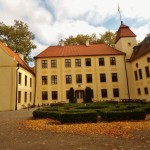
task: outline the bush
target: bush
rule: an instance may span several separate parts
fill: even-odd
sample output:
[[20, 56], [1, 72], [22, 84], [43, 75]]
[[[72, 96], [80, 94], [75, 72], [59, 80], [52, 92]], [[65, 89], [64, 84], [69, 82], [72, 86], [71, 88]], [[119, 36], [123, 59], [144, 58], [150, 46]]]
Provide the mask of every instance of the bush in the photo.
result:
[[84, 103], [87, 103], [92, 102], [92, 89], [90, 87], [86, 87], [85, 90], [85, 94]]
[[91, 110], [95, 109], [93, 110], [99, 109], [108, 108], [108, 106], [103, 105], [101, 106], [85, 106], [75, 108], [77, 109], [88, 109], [86, 110], [93, 109]]
[[37, 110], [44, 111], [58, 111], [58, 108], [56, 107], [51, 107], [53, 108], [49, 107], [44, 107]]
[[60, 114], [60, 122], [63, 123], [82, 123], [93, 122], [97, 122], [97, 113], [93, 111], [94, 112], [89, 111], [91, 112], [65, 112]]
[[37, 109], [38, 110], [33, 111], [33, 117], [36, 118], [49, 118], [59, 120], [59, 112], [57, 111], [45, 111]]
[[143, 107], [146, 112], [146, 114], [149, 114], [150, 112], [150, 106], [148, 105]]
[[60, 106], [64, 106], [66, 104], [64, 103], [51, 103], [50, 106], [53, 107]]
[[43, 109], [38, 109], [34, 111], [33, 112], [33, 117], [36, 118], [49, 118], [57, 120], [61, 122], [62, 123], [78, 123], [93, 122], [97, 122], [97, 113], [94, 111], [86, 111], [86, 112], [83, 110], [68, 110], [64, 111], [66, 110], [52, 111], [47, 111]]
[[100, 116], [101, 114], [102, 119], [109, 122], [112, 121], [117, 121], [132, 120], [144, 120], [146, 116], [146, 112], [145, 110], [140, 108], [135, 108], [137, 109], [127, 110], [114, 111], [110, 109], [111, 110], [103, 110], [99, 111]]
[[69, 95], [69, 102], [71, 103], [75, 103], [74, 93], [74, 89], [72, 88], [70, 88], [69, 93], [68, 97]]
[[33, 113], [33, 117], [36, 118], [50, 118], [55, 119], [61, 121], [61, 123], [73, 123], [96, 122], [97, 120], [97, 115], [100, 115], [104, 121], [113, 121], [132, 120], [144, 120], [146, 116], [146, 114], [150, 113], [150, 104], [139, 104], [133, 103], [119, 104], [113, 104], [102, 102], [100, 103], [87, 103], [86, 106], [83, 104], [63, 104], [53, 105], [53, 107], [46, 107], [39, 109], [35, 110]]

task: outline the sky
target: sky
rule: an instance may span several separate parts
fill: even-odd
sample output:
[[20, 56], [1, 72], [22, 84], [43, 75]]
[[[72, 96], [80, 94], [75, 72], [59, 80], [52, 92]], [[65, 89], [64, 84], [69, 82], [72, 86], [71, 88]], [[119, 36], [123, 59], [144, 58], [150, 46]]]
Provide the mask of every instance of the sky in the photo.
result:
[[31, 55], [33, 57], [40, 53], [40, 52], [44, 50], [49, 46], [53, 45], [57, 45], [61, 39], [64, 40], [71, 35], [76, 36], [74, 35], [81, 34], [87, 34], [91, 35], [92, 33], [96, 33], [96, 35], [104, 34], [107, 31], [116, 32], [120, 25], [120, 17], [118, 9], [118, 4], [120, 9], [121, 19], [124, 24], [129, 26], [132, 31], [137, 35], [137, 39], [139, 42], [143, 40], [146, 34], [150, 33], [150, 25], [149, 4], [149, 0], [0, 0], [0, 21], [7, 25], [13, 25], [15, 20], [21, 20], [29, 26], [29, 30], [36, 36], [34, 42], [37, 46], [37, 49], [32, 50]]

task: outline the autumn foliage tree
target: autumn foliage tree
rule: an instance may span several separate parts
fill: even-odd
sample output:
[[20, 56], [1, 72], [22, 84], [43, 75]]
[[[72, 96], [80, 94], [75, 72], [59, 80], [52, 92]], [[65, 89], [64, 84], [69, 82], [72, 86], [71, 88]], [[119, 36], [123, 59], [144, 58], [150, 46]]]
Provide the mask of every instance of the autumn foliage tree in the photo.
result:
[[27, 63], [32, 60], [31, 55], [30, 57], [31, 50], [36, 48], [36, 46], [33, 42], [33, 41], [35, 37], [33, 33], [29, 31], [27, 24], [21, 21], [15, 20], [13, 26], [8, 26], [1, 22], [0, 25], [0, 40], [5, 43], [6, 43], [8, 47], [14, 51], [16, 53], [20, 53], [24, 55], [24, 58]]
[[65, 39], [65, 45], [85, 45], [86, 41], [89, 40], [90, 42], [90, 44], [97, 44], [104, 43], [108, 44], [108, 45], [113, 47], [115, 43], [116, 35], [115, 33], [108, 31], [106, 32], [102, 35], [97, 36], [94, 32], [91, 36], [87, 34], [86, 35], [80, 34], [79, 34], [76, 36], [69, 36], [69, 37]]
[[104, 33], [101, 37], [102, 42], [105, 43], [110, 46], [114, 47], [115, 42], [116, 38], [116, 34], [109, 31], [108, 31]]
[[93, 44], [101, 43], [103, 42], [99, 39], [97, 37], [95, 33], [94, 32], [91, 36], [87, 34], [86, 35], [80, 34], [76, 35], [78, 36], [68, 36], [70, 37], [66, 38], [65, 43], [67, 45], [84, 45], [88, 39], [92, 45]]

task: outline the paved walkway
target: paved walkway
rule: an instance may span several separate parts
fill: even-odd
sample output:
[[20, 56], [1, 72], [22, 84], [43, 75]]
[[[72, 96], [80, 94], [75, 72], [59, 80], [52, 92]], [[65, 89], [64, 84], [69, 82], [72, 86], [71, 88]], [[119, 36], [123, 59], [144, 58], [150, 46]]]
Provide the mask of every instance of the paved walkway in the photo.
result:
[[32, 118], [32, 114], [33, 108], [28, 111], [29, 110], [26, 109], [22, 110], [6, 112], [0, 112], [0, 150], [118, 150], [116, 149], [122, 150], [120, 149], [132, 150], [136, 149], [137, 150], [149, 150], [150, 148], [150, 143], [146, 143], [146, 140], [150, 139], [150, 131], [141, 131], [134, 133], [137, 134], [142, 134], [143, 139], [141, 139], [141, 135], [139, 138], [133, 139], [117, 138], [109, 136], [101, 135], [77, 135], [49, 132], [51, 131], [34, 131], [29, 129], [19, 130], [19, 122], [22, 120], [30, 119]]

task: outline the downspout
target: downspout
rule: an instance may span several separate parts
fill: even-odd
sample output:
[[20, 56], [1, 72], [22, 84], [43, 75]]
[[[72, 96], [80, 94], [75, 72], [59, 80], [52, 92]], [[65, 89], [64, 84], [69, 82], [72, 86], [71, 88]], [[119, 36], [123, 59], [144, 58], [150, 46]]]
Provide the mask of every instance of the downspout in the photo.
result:
[[34, 103], [33, 104], [35, 105], [36, 93], [36, 73], [35, 76], [35, 80], [34, 80], [35, 82], [34, 86], [35, 84], [34, 89]]
[[125, 69], [126, 76], [127, 84], [128, 96], [128, 97], [130, 101], [130, 97], [129, 84], [128, 77], [126, 64], [125, 55], [124, 57]]
[[17, 106], [18, 98], [18, 74], [19, 64], [17, 64], [16, 75], [16, 99], [15, 106], [15, 110], [17, 110]]
[[34, 71], [35, 75], [35, 81], [34, 79], [35, 83], [34, 86], [35, 84], [34, 91], [34, 104], [35, 106], [36, 93], [36, 74], [37, 68], [36, 70], [37, 65], [36, 64], [36, 59], [35, 62], [35, 73]]

